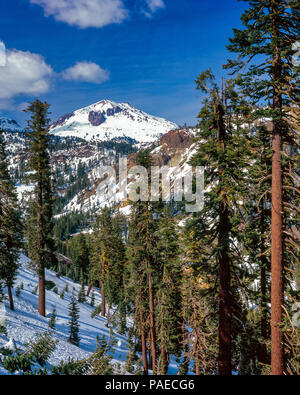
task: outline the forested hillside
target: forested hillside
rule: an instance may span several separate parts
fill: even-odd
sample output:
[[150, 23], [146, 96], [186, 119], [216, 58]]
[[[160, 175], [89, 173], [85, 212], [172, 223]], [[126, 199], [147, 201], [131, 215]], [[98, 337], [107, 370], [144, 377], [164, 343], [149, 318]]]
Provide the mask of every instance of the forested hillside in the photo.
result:
[[[246, 8], [242, 15], [240, 29], [235, 28], [227, 43], [232, 58], [224, 59], [222, 79], [215, 75], [213, 69], [200, 70], [195, 82], [195, 92], [200, 95], [197, 125], [181, 127], [162, 118], [151, 116], [125, 103], [120, 104], [105, 100], [63, 116], [53, 124], [50, 120], [50, 104], [36, 98], [26, 107], [27, 127], [20, 131], [14, 122], [2, 122], [0, 134], [0, 301], [4, 307], [0, 327], [0, 374], [91, 375], [115, 374], [156, 375], [300, 375], [299, 150], [300, 114], [299, 62], [295, 62], [294, 44], [299, 38], [300, 19], [297, 1], [287, 0], [245, 0]], [[188, 171], [204, 168], [204, 179], [192, 178], [188, 189]], [[204, 196], [204, 205], [198, 204], [196, 193], [201, 185]], [[154, 186], [160, 188], [158, 199], [152, 199]], [[155, 178], [156, 169], [161, 169], [162, 175]], [[126, 160], [124, 182], [122, 161]]]

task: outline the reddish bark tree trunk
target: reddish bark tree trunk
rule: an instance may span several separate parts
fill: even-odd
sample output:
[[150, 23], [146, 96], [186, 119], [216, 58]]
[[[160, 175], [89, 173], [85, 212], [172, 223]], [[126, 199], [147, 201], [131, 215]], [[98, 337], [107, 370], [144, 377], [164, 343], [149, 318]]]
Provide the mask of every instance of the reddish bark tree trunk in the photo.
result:
[[46, 310], [45, 306], [46, 302], [45, 287], [45, 271], [43, 270], [44, 273], [42, 274], [41, 275], [42, 271], [40, 268], [39, 273], [39, 291], [38, 310], [39, 314], [43, 316], [44, 318], [46, 315]]
[[105, 296], [104, 285], [105, 271], [104, 262], [102, 262], [101, 265], [101, 275], [102, 277], [100, 281], [101, 297], [101, 314], [104, 318], [106, 314]]
[[143, 373], [144, 375], [148, 375], [148, 370], [147, 351], [146, 340], [144, 323], [143, 314], [141, 310], [140, 314], [141, 330], [141, 336], [142, 350], [143, 368]]
[[199, 360], [196, 356], [195, 363], [195, 374], [197, 375], [201, 375], [201, 371], [199, 361]]
[[86, 295], [88, 297], [89, 296], [91, 291], [93, 287], [93, 284], [90, 284], [88, 287]]
[[[273, 152], [272, 161], [272, 205], [271, 228], [272, 239], [271, 248], [271, 274], [272, 278], [271, 283], [271, 357], [272, 375], [283, 375], [283, 356], [282, 333], [280, 326], [282, 322], [283, 286], [283, 251], [282, 230], [283, 226], [282, 211], [282, 167], [281, 162], [282, 140], [280, 123], [276, 119], [273, 123], [272, 148]], [[277, 40], [279, 36], [278, 2], [274, 1], [272, 5], [273, 21], [272, 44], [274, 44], [273, 67], [274, 97], [273, 95], [273, 109], [279, 113], [282, 108], [282, 99], [280, 91], [277, 85], [282, 75], [280, 50]]]
[[275, 133], [273, 140], [273, 157], [272, 180], [272, 257], [271, 266], [272, 270], [271, 297], [271, 328], [272, 350], [271, 358], [272, 370], [272, 375], [283, 375], [283, 360], [282, 337], [282, 333], [279, 326], [282, 321], [283, 284], [282, 279], [282, 196], [282, 187], [281, 166], [280, 162], [281, 158], [281, 138], [279, 134]]
[[12, 291], [11, 286], [8, 285], [8, 292], [9, 302], [10, 310], [14, 311], [14, 305]]
[[103, 281], [100, 281], [101, 297], [101, 314], [104, 318], [106, 314], [105, 297], [104, 289], [104, 285]]
[[281, 135], [275, 130], [273, 138], [273, 154], [272, 177], [272, 224], [271, 228], [272, 232], [272, 245], [271, 252], [272, 254], [271, 269], [272, 280], [271, 285], [271, 330], [272, 350], [271, 355], [272, 375], [283, 375], [283, 357], [282, 336], [282, 332], [279, 326], [282, 322], [283, 285], [282, 274], [283, 274], [282, 265], [282, 185], [281, 162]]

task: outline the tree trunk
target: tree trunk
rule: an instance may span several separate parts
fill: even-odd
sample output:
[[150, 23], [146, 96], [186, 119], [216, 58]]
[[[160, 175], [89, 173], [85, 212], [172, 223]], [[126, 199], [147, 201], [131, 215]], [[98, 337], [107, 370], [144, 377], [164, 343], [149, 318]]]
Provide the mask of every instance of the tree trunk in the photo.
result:
[[271, 287], [271, 338], [272, 350], [271, 354], [272, 374], [275, 375], [283, 375], [283, 358], [282, 335], [281, 327], [279, 327], [282, 322], [283, 285], [282, 278], [283, 271], [282, 264], [282, 185], [281, 162], [281, 135], [275, 130], [273, 137], [273, 154], [272, 177], [272, 224], [271, 228], [272, 232], [272, 241], [271, 254], [272, 252], [271, 269], [272, 278]]
[[43, 248], [44, 250], [43, 235], [44, 230], [43, 227], [43, 221], [42, 217], [43, 199], [42, 185], [41, 178], [42, 177], [39, 173], [39, 177], [37, 191], [37, 251], [39, 259], [38, 265], [39, 287], [38, 310], [39, 314], [45, 317], [46, 313], [46, 308], [45, 303], [46, 305], [45, 284], [45, 269], [43, 259]]
[[[219, 358], [218, 362], [219, 370], [218, 374], [227, 376], [232, 374], [231, 357], [232, 352], [231, 349], [232, 346], [231, 341], [231, 297], [230, 274], [230, 270], [228, 250], [226, 245], [223, 245], [220, 253], [219, 264], [220, 289], [219, 304]], [[228, 227], [228, 208], [221, 205], [220, 210], [220, 230], [226, 234]], [[222, 244], [228, 242], [225, 240], [221, 240]]]
[[151, 345], [152, 365], [153, 374], [157, 374], [157, 367], [156, 362], [157, 364], [156, 345], [156, 338], [155, 323], [154, 304], [153, 287], [152, 278], [151, 274], [148, 274], [148, 279], [149, 297], [149, 301], [150, 321], [150, 327]]
[[181, 326], [181, 343], [183, 346], [183, 361], [181, 364], [181, 373], [182, 375], [186, 375], [189, 369], [189, 348], [188, 343], [189, 345], [188, 336], [185, 327], [184, 321], [183, 319]]
[[[282, 212], [282, 175], [281, 156], [282, 146], [281, 125], [276, 119], [273, 122], [272, 147], [273, 152], [272, 159], [272, 205], [271, 228], [272, 239], [271, 248], [271, 274], [272, 278], [271, 283], [271, 357], [272, 375], [283, 375], [283, 356], [282, 333], [280, 326], [282, 324], [283, 284], [283, 252], [282, 229], [283, 225]], [[273, 64], [273, 80], [274, 86], [273, 107], [274, 111], [280, 112], [282, 108], [282, 99], [280, 91], [277, 85], [282, 73], [281, 66], [281, 58], [280, 51], [277, 40], [279, 36], [278, 6], [278, 2], [274, 1], [272, 6], [273, 18], [273, 22], [272, 43], [274, 47]]]
[[201, 375], [201, 371], [200, 367], [199, 360], [198, 356], [196, 354], [195, 363], [195, 374], [197, 375]]
[[105, 270], [104, 263], [102, 260], [101, 265], [101, 278], [100, 282], [101, 296], [101, 314], [104, 318], [106, 314], [105, 296], [104, 286]]
[[141, 330], [141, 336], [142, 350], [143, 368], [143, 373], [144, 375], [148, 375], [148, 370], [147, 351], [146, 340], [144, 323], [143, 314], [141, 310], [140, 314]]
[[104, 318], [106, 314], [105, 295], [104, 290], [104, 285], [103, 281], [100, 281], [101, 297], [101, 314]]
[[91, 283], [88, 287], [86, 295], [88, 297], [89, 296], [91, 291], [93, 287], [93, 283]]
[[38, 308], [38, 313], [44, 317], [46, 316], [46, 308], [45, 304], [46, 304], [45, 285], [45, 270], [43, 270], [43, 275], [41, 270], [39, 270], [39, 291]]
[[160, 374], [162, 375], [166, 375], [167, 373], [167, 365], [168, 367], [167, 358], [167, 354], [165, 348], [163, 344], [161, 344], [160, 364]]
[[272, 250], [271, 272], [272, 276], [271, 289], [271, 318], [272, 362], [272, 375], [283, 375], [283, 358], [282, 337], [282, 333], [279, 326], [282, 322], [283, 285], [282, 280], [282, 213], [282, 183], [281, 166], [280, 162], [281, 158], [281, 138], [279, 134], [275, 133], [273, 140], [273, 156], [272, 179], [272, 245], [271, 252]]
[[9, 302], [10, 310], [14, 311], [14, 303], [13, 299], [12, 290], [10, 285], [8, 285], [7, 288], [8, 288], [8, 292]]
[[[218, 259], [220, 288], [219, 293], [219, 344], [218, 367], [218, 374], [224, 376], [228, 376], [232, 375], [232, 368], [231, 364], [232, 352], [231, 327], [232, 302], [231, 299], [231, 278], [230, 269], [229, 246], [229, 235], [230, 229], [229, 212], [225, 192], [223, 189], [220, 193], [221, 200], [219, 204], [219, 238], [218, 242], [220, 250]], [[224, 110], [222, 104], [217, 104], [216, 109], [218, 136], [220, 146], [224, 153], [226, 146], [226, 133], [224, 119]], [[222, 181], [223, 171], [221, 167], [219, 167], [220, 182]]]

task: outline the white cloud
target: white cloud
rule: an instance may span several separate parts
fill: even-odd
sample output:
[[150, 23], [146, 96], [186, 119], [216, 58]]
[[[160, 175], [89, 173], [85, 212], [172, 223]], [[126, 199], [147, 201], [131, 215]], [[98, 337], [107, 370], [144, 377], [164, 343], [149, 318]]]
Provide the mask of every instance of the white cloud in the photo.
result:
[[165, 6], [164, 1], [162, 0], [146, 0], [146, 2], [152, 13], [156, 11], [160, 8], [164, 8]]
[[0, 67], [0, 99], [2, 103], [9, 102], [9, 99], [21, 94], [32, 95], [37, 95], [48, 92], [50, 88], [51, 77], [54, 73], [51, 67], [47, 64], [42, 56], [28, 52], [24, 52], [17, 50], [7, 50], [6, 55], [6, 64], [4, 67]]
[[4, 42], [0, 40], [0, 67], [4, 67], [6, 64], [6, 48]]
[[77, 62], [75, 65], [65, 70], [62, 74], [63, 78], [67, 80], [96, 83], [99, 84], [104, 82], [109, 79], [109, 72], [103, 69], [98, 65], [94, 63], [90, 62]]
[[115, 23], [120, 23], [128, 17], [128, 12], [125, 8], [122, 0], [30, 0], [31, 3], [39, 5], [44, 9], [46, 16], [53, 16], [58, 21], [65, 22], [70, 25], [75, 25], [81, 28], [95, 27], [100, 28], [107, 25]]

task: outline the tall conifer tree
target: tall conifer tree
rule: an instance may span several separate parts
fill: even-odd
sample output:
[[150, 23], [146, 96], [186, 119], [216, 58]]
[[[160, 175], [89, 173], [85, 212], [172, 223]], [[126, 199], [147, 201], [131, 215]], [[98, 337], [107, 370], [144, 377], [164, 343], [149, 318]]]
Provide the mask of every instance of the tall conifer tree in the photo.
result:
[[0, 281], [3, 281], [7, 287], [9, 299], [10, 309], [14, 310], [12, 291], [18, 266], [19, 251], [22, 245], [22, 227], [16, 191], [10, 177], [9, 168], [6, 151], [6, 146], [2, 130], [0, 128]]
[[46, 307], [45, 276], [45, 268], [48, 266], [54, 266], [56, 260], [55, 255], [55, 244], [52, 235], [53, 226], [52, 217], [53, 196], [52, 185], [51, 170], [49, 152], [49, 108], [49, 104], [36, 100], [29, 105], [25, 112], [31, 114], [27, 129], [27, 136], [29, 140], [29, 149], [30, 159], [29, 164], [31, 172], [30, 177], [35, 186], [34, 199], [31, 203], [31, 210], [33, 215], [30, 219], [30, 226], [31, 237], [29, 240], [29, 255], [37, 271], [39, 278], [39, 295], [38, 310], [41, 315], [45, 317]]
[[[143, 356], [144, 373], [147, 374], [148, 368], [146, 353], [146, 333], [147, 323], [149, 323], [149, 331], [152, 367], [154, 374], [157, 373], [157, 348], [156, 313], [155, 303], [158, 280], [161, 274], [161, 265], [158, 259], [158, 252], [157, 247], [158, 239], [156, 234], [157, 226], [157, 222], [154, 218], [154, 204], [148, 201], [140, 201], [132, 202], [131, 231], [128, 253], [131, 266], [131, 283], [134, 288], [136, 315], [136, 321], [140, 330], [142, 340]], [[149, 178], [152, 161], [149, 151], [143, 150], [138, 153], [136, 160], [137, 165], [144, 167], [148, 172]]]
[[[208, 187], [204, 209], [196, 219], [193, 227], [198, 237], [202, 238], [202, 262], [200, 269], [214, 274], [219, 279], [219, 342], [218, 375], [232, 375], [232, 322], [234, 301], [233, 278], [237, 258], [232, 249], [234, 244], [233, 240], [239, 237], [238, 225], [239, 201], [242, 191], [242, 184], [243, 169], [247, 167], [246, 156], [245, 156], [247, 144], [242, 126], [247, 108], [244, 102], [235, 91], [231, 81], [218, 87], [211, 72], [207, 71], [201, 74], [196, 81], [198, 89], [208, 95], [199, 114], [199, 142], [200, 140], [198, 151], [190, 162], [194, 166], [205, 166], [206, 187]], [[205, 263], [205, 254], [207, 258]]]
[[284, 184], [292, 182], [293, 169], [285, 182], [285, 177], [283, 157], [286, 159], [287, 152], [283, 153], [285, 144], [293, 144], [294, 117], [291, 107], [297, 107], [296, 113], [299, 117], [299, 84], [297, 84], [297, 77], [299, 69], [293, 60], [294, 55], [293, 44], [298, 40], [300, 23], [299, 14], [299, 0], [242, 0], [249, 3], [249, 8], [242, 14], [243, 29], [234, 29], [234, 36], [230, 41], [229, 49], [239, 54], [237, 61], [229, 61], [226, 67], [240, 74], [240, 84], [250, 96], [253, 104], [264, 103], [266, 107], [264, 116], [272, 119], [272, 174], [271, 253], [271, 270], [272, 274], [271, 295], [272, 375], [282, 375], [284, 366], [283, 359], [283, 339], [281, 326], [283, 322], [284, 264], [285, 251], [284, 242], [284, 233], [287, 229], [284, 214], [285, 205], [290, 203], [284, 201]]
[[161, 374], [167, 374], [167, 370], [171, 354], [176, 355], [180, 352], [181, 347], [180, 342], [181, 338], [182, 308], [182, 271], [180, 257], [180, 252], [178, 240], [178, 234], [176, 230], [175, 220], [170, 214], [169, 210], [166, 208], [159, 222], [159, 228], [157, 232], [158, 242], [157, 248], [158, 250], [158, 259], [162, 266], [161, 270], [162, 272], [158, 279], [156, 300], [157, 312], [157, 339], [160, 346], [160, 363], [159, 370]]

